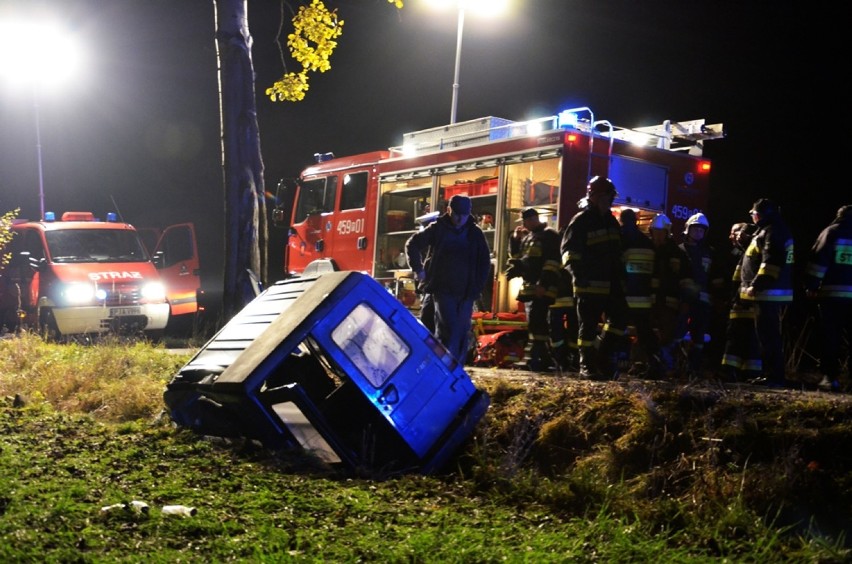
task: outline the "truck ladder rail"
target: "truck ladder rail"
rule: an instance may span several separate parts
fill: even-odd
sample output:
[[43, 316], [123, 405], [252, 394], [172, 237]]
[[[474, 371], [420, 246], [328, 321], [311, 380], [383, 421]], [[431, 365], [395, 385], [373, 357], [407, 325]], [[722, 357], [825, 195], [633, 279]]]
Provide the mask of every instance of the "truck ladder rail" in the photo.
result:
[[[500, 118], [486, 117], [409, 133], [403, 135], [403, 145], [388, 147], [392, 157], [406, 157], [438, 152], [463, 146], [480, 145], [509, 139], [534, 135], [565, 128], [610, 138], [611, 142], [616, 139], [639, 145], [674, 151], [686, 151], [695, 156], [701, 156], [705, 140], [723, 138], [725, 134], [723, 124], [706, 124], [704, 118], [679, 122], [665, 120], [662, 124], [632, 128], [615, 126], [606, 120], [595, 121], [590, 109], [585, 107], [567, 110], [559, 115], [524, 121], [512, 121]], [[590, 119], [579, 119], [568, 125], [563, 124], [564, 114], [573, 112], [589, 112]], [[600, 125], [606, 126], [608, 131], [597, 131]]]
[[698, 119], [681, 122], [673, 122], [667, 119], [661, 124], [635, 128], [626, 128], [616, 127], [608, 133], [614, 138], [645, 146], [654, 146], [661, 149], [676, 151], [686, 151], [695, 156], [701, 156], [703, 149], [703, 141], [726, 137], [723, 124], [706, 124], [704, 119]]

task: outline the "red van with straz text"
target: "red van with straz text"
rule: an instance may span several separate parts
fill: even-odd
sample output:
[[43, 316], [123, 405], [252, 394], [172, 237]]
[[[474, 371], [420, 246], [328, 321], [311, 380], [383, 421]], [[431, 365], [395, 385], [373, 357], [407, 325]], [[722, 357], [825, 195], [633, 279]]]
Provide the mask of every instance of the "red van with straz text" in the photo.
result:
[[9, 293], [12, 287], [20, 293], [18, 314], [22, 326], [36, 329], [51, 338], [58, 340], [73, 336], [110, 333], [160, 338], [169, 321], [170, 307], [167, 292], [168, 282], [162, 278], [155, 263], [162, 260], [162, 254], [150, 254], [133, 225], [117, 221], [114, 213], [108, 213], [106, 221], [99, 220], [90, 212], [65, 212], [58, 221], [52, 212], [47, 212], [43, 221], [15, 221], [11, 228], [15, 235], [4, 251], [9, 253], [9, 262], [2, 271], [4, 292]]

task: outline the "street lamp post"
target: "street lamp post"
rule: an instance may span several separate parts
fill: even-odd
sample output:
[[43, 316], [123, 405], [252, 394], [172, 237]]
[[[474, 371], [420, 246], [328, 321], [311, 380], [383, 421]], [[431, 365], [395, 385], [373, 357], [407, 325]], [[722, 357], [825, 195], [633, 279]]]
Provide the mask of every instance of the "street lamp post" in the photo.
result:
[[33, 87], [33, 101], [35, 121], [36, 141], [38, 175], [39, 193], [40, 215], [41, 220], [44, 220], [45, 216], [44, 193], [43, 168], [41, 138], [40, 126], [39, 103], [38, 87], [34, 82]]
[[464, 20], [464, 3], [460, 1], [458, 12], [457, 37], [454, 73], [454, 81], [452, 87], [452, 96], [451, 109], [450, 124], [456, 124], [458, 96], [461, 54]]
[[43, 159], [42, 154], [40, 105], [41, 83], [49, 79], [53, 85], [76, 71], [79, 53], [74, 40], [57, 26], [50, 23], [0, 20], [0, 76], [14, 82], [27, 83], [31, 88], [33, 103], [35, 126], [40, 217], [43, 221], [45, 217]]
[[461, 52], [465, 15], [466, 8], [474, 11], [478, 14], [489, 16], [499, 14], [506, 10], [510, 0], [450, 0], [430, 0], [432, 4], [439, 7], [443, 7], [454, 2], [458, 10], [457, 27], [457, 36], [453, 83], [452, 88], [452, 95], [450, 124], [455, 124], [457, 120], [458, 95], [460, 86], [460, 74]]

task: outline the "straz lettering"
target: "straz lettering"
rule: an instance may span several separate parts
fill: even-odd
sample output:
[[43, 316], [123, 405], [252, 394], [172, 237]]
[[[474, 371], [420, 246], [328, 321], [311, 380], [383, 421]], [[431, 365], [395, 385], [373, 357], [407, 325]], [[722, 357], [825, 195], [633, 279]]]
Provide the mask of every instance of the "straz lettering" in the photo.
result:
[[89, 280], [96, 281], [121, 280], [140, 279], [144, 278], [139, 271], [134, 272], [124, 271], [110, 271], [106, 272], [88, 273]]

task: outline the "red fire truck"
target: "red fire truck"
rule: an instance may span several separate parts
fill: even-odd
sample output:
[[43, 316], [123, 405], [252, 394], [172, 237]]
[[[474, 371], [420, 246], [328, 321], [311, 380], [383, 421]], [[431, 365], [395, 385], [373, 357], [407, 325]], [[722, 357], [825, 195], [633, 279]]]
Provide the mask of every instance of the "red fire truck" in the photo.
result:
[[330, 154], [317, 154], [317, 164], [305, 169], [297, 180], [280, 182], [277, 207], [273, 210], [273, 224], [290, 229], [283, 262], [286, 277], [319, 270], [349, 270], [366, 272], [384, 284], [414, 311], [419, 305], [404, 254], [405, 242], [424, 220], [444, 211], [450, 196], [464, 193], [473, 199], [473, 213], [485, 233], [493, 255], [493, 283], [478, 305], [478, 310], [495, 314], [517, 311], [515, 284], [521, 280], [507, 281], [508, 240], [521, 209], [532, 206], [538, 209], [542, 220], [557, 229], [563, 228], [577, 211], [589, 178], [600, 174], [612, 179], [620, 193], [613, 206], [616, 214], [625, 206], [635, 209], [641, 225], [647, 224], [656, 213], [666, 213], [678, 233], [689, 215], [707, 210], [710, 162], [702, 157], [703, 142], [725, 136], [722, 124], [708, 125], [703, 119], [635, 128], [616, 127], [606, 120], [596, 120], [590, 108], [571, 108], [552, 117], [520, 122], [488, 117], [403, 135], [403, 145], [385, 150], [338, 158]]

